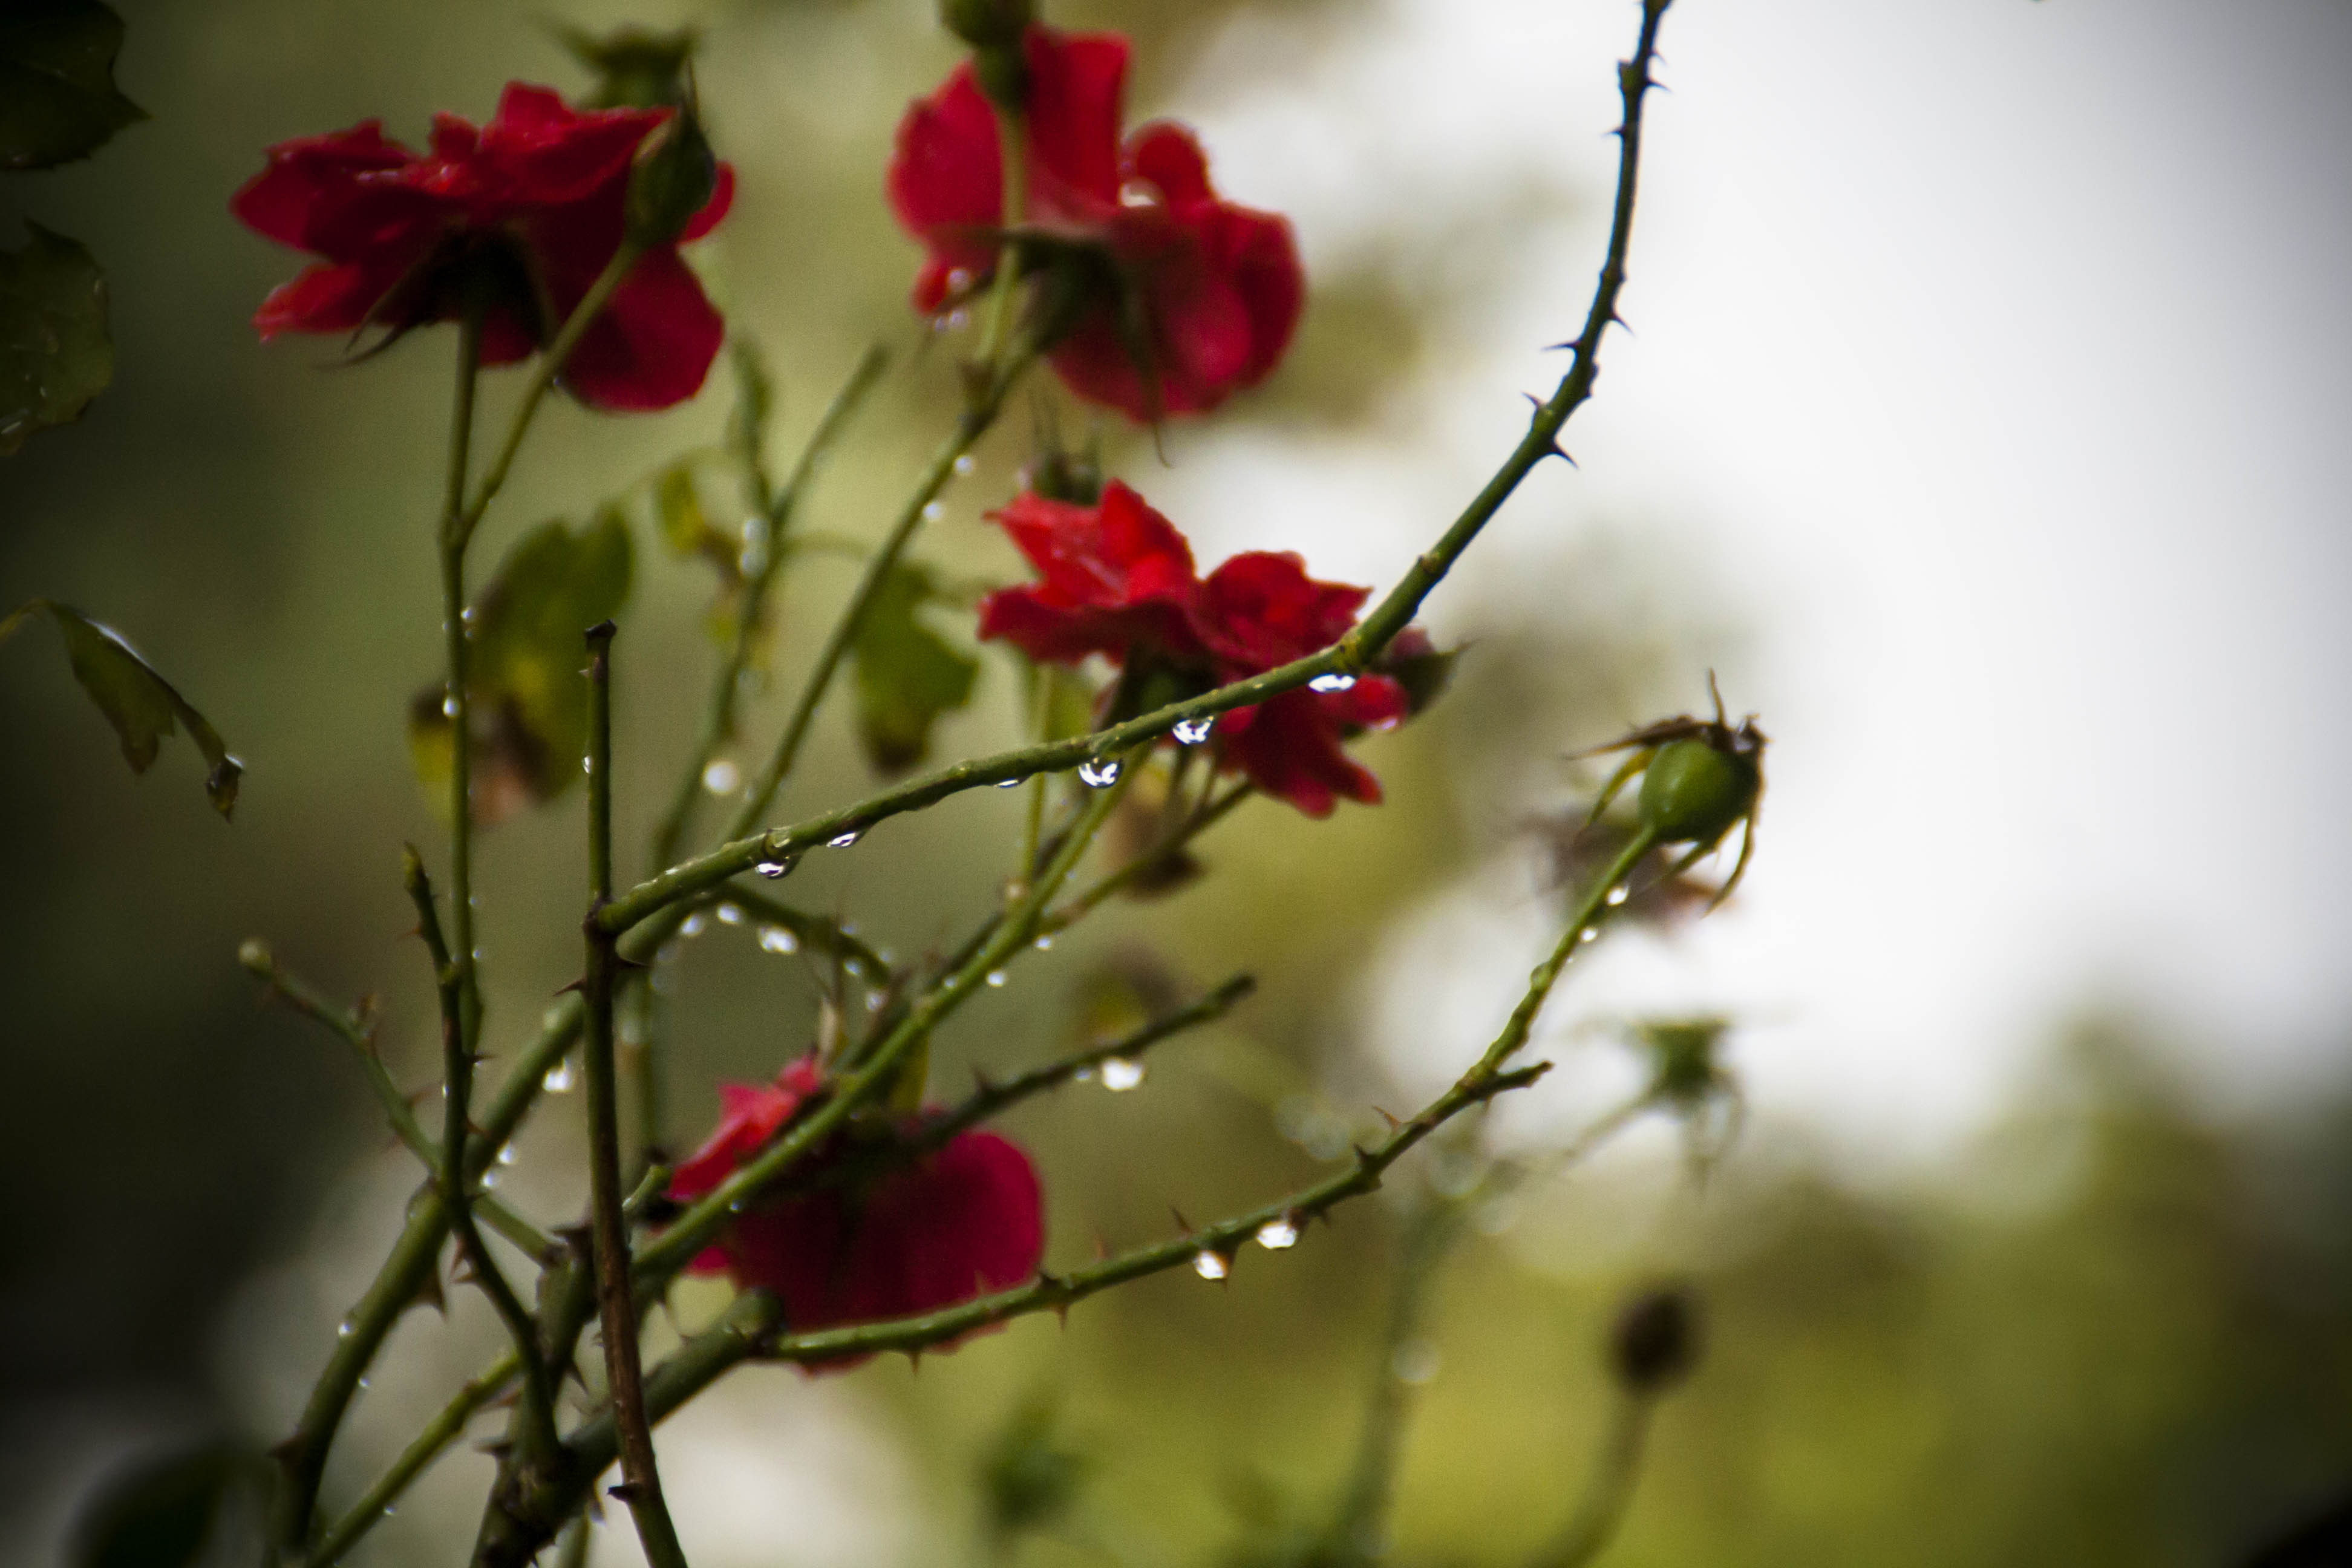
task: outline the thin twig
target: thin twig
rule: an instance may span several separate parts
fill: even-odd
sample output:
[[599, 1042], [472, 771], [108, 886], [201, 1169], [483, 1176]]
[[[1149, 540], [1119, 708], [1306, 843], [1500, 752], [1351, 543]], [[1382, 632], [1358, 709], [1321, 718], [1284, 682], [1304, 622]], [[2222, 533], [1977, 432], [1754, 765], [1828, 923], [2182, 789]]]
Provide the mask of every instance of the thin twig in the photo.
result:
[[610, 655], [615, 626], [608, 620], [588, 630], [588, 823], [591, 903], [583, 927], [586, 943], [584, 1075], [586, 1079], [594, 1249], [606, 1363], [625, 1483], [614, 1490], [629, 1504], [650, 1568], [688, 1568], [665, 1502], [644, 1406], [636, 1310], [630, 1285], [630, 1252], [623, 1212], [613, 1016], [618, 961], [613, 938], [598, 929], [593, 914], [610, 896], [613, 884], [611, 814], [612, 775]]
[[1530, 1560], [1529, 1568], [1586, 1568], [1614, 1539], [1632, 1499], [1655, 1400], [1640, 1394], [1621, 1391], [1611, 1417], [1611, 1425], [1594, 1461], [1574, 1514], [1557, 1538]]
[[[247, 967], [268, 986], [271, 994], [299, 1014], [317, 1023], [350, 1045], [397, 1139], [424, 1164], [431, 1179], [439, 1183], [443, 1170], [440, 1148], [422, 1128], [407, 1097], [401, 1092], [383, 1061], [371, 1022], [358, 1013], [341, 1008], [264, 952], [249, 954]], [[507, 1239], [533, 1258], [545, 1258], [556, 1244], [542, 1230], [504, 1203], [477, 1187], [471, 1201], [476, 1211]]]
[[433, 963], [441, 1006], [447, 1111], [443, 1146], [448, 1156], [441, 1162], [441, 1198], [464, 1258], [512, 1340], [524, 1376], [523, 1432], [532, 1456], [551, 1456], [557, 1445], [553, 1399], [531, 1318], [488, 1248], [473, 1218], [471, 1185], [461, 1164], [466, 1142], [466, 1087], [470, 1081], [473, 1060], [463, 1041], [458, 971], [442, 934], [430, 883], [416, 851], [410, 846], [404, 858], [404, 884], [419, 916], [419, 931]]
[[389, 1512], [411, 1482], [462, 1436], [472, 1416], [493, 1402], [520, 1370], [520, 1362], [510, 1352], [462, 1388], [457, 1396], [419, 1432], [383, 1477], [328, 1531], [308, 1560], [312, 1568], [324, 1568], [339, 1561]]

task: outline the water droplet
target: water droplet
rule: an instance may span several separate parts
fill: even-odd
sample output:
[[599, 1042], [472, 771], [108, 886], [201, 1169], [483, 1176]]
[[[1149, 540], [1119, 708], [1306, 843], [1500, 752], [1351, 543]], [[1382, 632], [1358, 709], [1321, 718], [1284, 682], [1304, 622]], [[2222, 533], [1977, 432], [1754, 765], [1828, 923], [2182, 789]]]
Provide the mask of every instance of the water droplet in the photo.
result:
[[1036, 951], [1043, 952], [1051, 951], [1055, 944], [1055, 939], [1053, 934], [1047, 933], [1038, 937], [1033, 945]]
[[728, 1205], [729, 1213], [740, 1215], [745, 1211], [747, 1205], [745, 1201], [740, 1198], [730, 1202]]
[[458, 702], [457, 697], [453, 694], [446, 696], [441, 709], [445, 716], [455, 719], [458, 710]]
[[369, 1389], [373, 1384], [369, 1378], [362, 1376], [357, 1380], [357, 1388], [363, 1390]]
[[1605, 898], [1606, 904], [1612, 908], [1623, 905], [1630, 898], [1630, 888], [1622, 884], [1611, 888]]
[[723, 902], [716, 906], [713, 912], [720, 923], [730, 926], [737, 926], [742, 923], [745, 914], [740, 907], [731, 902]]
[[934, 500], [925, 504], [921, 510], [923, 519], [928, 521], [937, 521], [945, 515], [945, 505], [940, 501]]
[[1100, 1078], [1105, 1088], [1110, 1091], [1122, 1092], [1135, 1089], [1143, 1081], [1145, 1075], [1144, 1064], [1126, 1058], [1111, 1058], [1100, 1063]]
[[567, 1093], [574, 1085], [574, 1070], [570, 1059], [566, 1058], [559, 1062], [546, 1072], [542, 1079], [542, 1088], [549, 1093]]
[[1338, 693], [1350, 690], [1358, 681], [1355, 676], [1335, 672], [1316, 677], [1307, 683], [1310, 690], [1321, 693]]
[[950, 312], [947, 321], [948, 330], [960, 331], [967, 327], [970, 321], [969, 312], [961, 308]]
[[1106, 787], [1115, 783], [1121, 774], [1121, 764], [1118, 759], [1090, 759], [1077, 769], [1078, 778], [1087, 785], [1097, 788]]
[[707, 792], [715, 796], [725, 796], [737, 789], [740, 782], [740, 770], [733, 761], [720, 757], [709, 763], [703, 771], [701, 777], [703, 785]]
[[339, 1338], [348, 1338], [355, 1331], [355, 1326], [352, 1319], [346, 1318], [338, 1324], [337, 1334]]
[[758, 874], [768, 879], [779, 879], [787, 875], [794, 867], [797, 857], [780, 859], [761, 860], [754, 868]]
[[1590, 942], [1597, 940], [1600, 934], [1598, 927], [1588, 927], [1580, 932], [1578, 941], [1581, 942]]
[[479, 1186], [486, 1191], [492, 1190], [499, 1184], [500, 1173], [494, 1170], [486, 1173], [479, 1178]]
[[515, 1150], [511, 1143], [501, 1145], [495, 1158], [498, 1164], [510, 1167], [516, 1163], [517, 1157]]
[[1203, 1249], [1196, 1255], [1193, 1263], [1194, 1271], [1202, 1279], [1213, 1281], [1223, 1280], [1230, 1272], [1230, 1261], [1225, 1256], [1212, 1249]]
[[1002, 789], [1015, 788], [1026, 781], [1022, 775], [997, 781], [994, 787]]
[[854, 827], [838, 835], [827, 841], [830, 847], [842, 848], [852, 847], [858, 843], [864, 835], [865, 829], [861, 827]]
[[382, 1514], [385, 1517], [394, 1516], [396, 1512], [396, 1505], [389, 1503], [383, 1506]]
[[593, 776], [594, 770], [594, 762], [593, 756], [583, 755], [582, 763], [583, 773]]
[[681, 935], [690, 938], [698, 936], [708, 927], [708, 917], [699, 910], [686, 917], [680, 927]]
[[948, 289], [950, 294], [961, 294], [971, 287], [973, 281], [973, 276], [970, 269], [959, 267], [950, 269], [947, 278]]
[[1299, 1237], [1299, 1230], [1296, 1223], [1286, 1215], [1265, 1222], [1255, 1234], [1255, 1239], [1268, 1250], [1283, 1250], [1294, 1247]]
[[777, 926], [770, 925], [761, 927], [757, 942], [762, 950], [773, 953], [789, 954], [797, 951], [799, 944], [798, 937], [790, 930]]
[[476, 621], [477, 612], [474, 606], [468, 605], [462, 609], [460, 617], [462, 622], [467, 625], [471, 625]]
[[954, 473], [960, 477], [969, 477], [976, 468], [976, 460], [971, 453], [963, 453], [956, 458], [952, 466]]
[[985, 984], [992, 988], [1002, 988], [1008, 981], [1008, 973], [1002, 968], [988, 973], [985, 977]]
[[879, 1012], [885, 1001], [885, 994], [878, 990], [868, 990], [864, 996], [864, 1005], [867, 1012]]
[[1207, 739], [1213, 730], [1215, 721], [1213, 716], [1181, 721], [1172, 728], [1171, 734], [1180, 744], [1187, 746], [1196, 745]]
[[1096, 1076], [1095, 1069], [1090, 1066], [1083, 1066], [1074, 1069], [1072, 1076], [1073, 1081], [1083, 1083], [1092, 1082]]
[[1391, 1357], [1391, 1371], [1399, 1381], [1412, 1385], [1425, 1384], [1435, 1376], [1439, 1368], [1440, 1357], [1436, 1346], [1427, 1340], [1415, 1338], [1400, 1344]]

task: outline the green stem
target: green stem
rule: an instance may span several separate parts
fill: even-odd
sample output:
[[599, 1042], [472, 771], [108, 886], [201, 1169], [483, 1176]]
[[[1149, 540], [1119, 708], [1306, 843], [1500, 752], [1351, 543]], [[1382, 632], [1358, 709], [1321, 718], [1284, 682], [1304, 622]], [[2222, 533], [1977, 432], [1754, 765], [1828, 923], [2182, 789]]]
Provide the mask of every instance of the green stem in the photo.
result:
[[[445, 708], [452, 736], [449, 791], [452, 917], [456, 945], [459, 1042], [467, 1052], [478, 1048], [481, 1009], [475, 937], [471, 868], [472, 828], [469, 639], [465, 596], [465, 540], [458, 521], [466, 488], [476, 391], [478, 384], [483, 309], [478, 301], [469, 306], [461, 322], [457, 400], [453, 421], [442, 523], [438, 534], [446, 679]], [[457, 1084], [450, 1085], [452, 1115], [462, 1129], [465, 1108]], [[462, 1159], [462, 1143], [453, 1146]]]
[[639, 1263], [646, 1281], [664, 1280], [684, 1265], [728, 1223], [730, 1205], [756, 1193], [823, 1142], [850, 1114], [885, 1090], [902, 1062], [942, 1021], [985, 984], [985, 977], [1031, 942], [1046, 904], [1060, 889], [1132, 782], [1141, 760], [1139, 754], [1123, 759], [1118, 779], [1097, 790], [1026, 895], [999, 920], [988, 940], [905, 1016], [856, 1068], [837, 1079], [825, 1104], [691, 1206], [644, 1250]]
[[623, 1213], [613, 1019], [617, 959], [613, 937], [598, 929], [593, 915], [610, 896], [613, 884], [611, 806], [612, 784], [610, 654], [614, 627], [609, 620], [589, 630], [588, 806], [591, 904], [584, 928], [587, 952], [583, 995], [586, 1011], [584, 1058], [588, 1106], [592, 1204], [599, 1300], [611, 1400], [620, 1440], [625, 1487], [616, 1490], [629, 1503], [649, 1568], [688, 1568], [665, 1502], [644, 1405], [637, 1317], [630, 1280], [629, 1244]]
[[1381, 1556], [1396, 1467], [1411, 1399], [1411, 1387], [1396, 1371], [1397, 1355], [1421, 1331], [1440, 1267], [1459, 1229], [1459, 1205], [1432, 1195], [1424, 1198], [1407, 1221], [1357, 1455], [1328, 1535], [1333, 1562], [1354, 1564], [1373, 1563]]
[[470, 500], [460, 512], [453, 511], [452, 537], [461, 549], [468, 540], [506, 480], [538, 408], [559, 377], [569, 357], [643, 254], [643, 247], [625, 237], [535, 363], [503, 440]]
[[388, 1513], [407, 1487], [463, 1435], [472, 1416], [495, 1400], [520, 1370], [520, 1360], [510, 1352], [463, 1387], [458, 1395], [424, 1427], [388, 1470], [350, 1510], [331, 1527], [308, 1560], [311, 1568], [325, 1568], [340, 1560]]
[[431, 888], [419, 858], [412, 847], [404, 856], [404, 884], [419, 916], [419, 931], [434, 964], [442, 1016], [446, 1109], [439, 1193], [462, 1253], [510, 1337], [524, 1374], [522, 1435], [531, 1456], [552, 1456], [558, 1448], [553, 1396], [540, 1354], [534, 1324], [482, 1238], [472, 1212], [472, 1184], [464, 1171], [469, 1092], [474, 1059], [463, 1042], [457, 969], [443, 938]]
[[653, 864], [666, 867], [676, 858], [703, 790], [702, 774], [711, 761], [736, 732], [743, 674], [756, 647], [770, 592], [784, 558], [790, 529], [814, 478], [859, 407], [887, 368], [888, 352], [877, 345], [868, 349], [826, 409], [803, 449], [786, 483], [765, 505], [766, 551], [758, 571], [744, 584], [735, 632], [713, 684], [701, 738], [653, 839]]
[[934, 454], [880, 547], [877, 550], [820, 650], [774, 749], [726, 831], [731, 839], [745, 834], [764, 814], [796, 763], [807, 732], [838, 668], [854, 644], [873, 600], [927, 518], [927, 510], [956, 473], [956, 466], [993, 424], [1008, 394], [1034, 357], [1034, 351], [1023, 343], [1009, 350], [1003, 363], [993, 366], [982, 391], [958, 418], [954, 430]]
[[[406, 1096], [401, 1092], [385, 1067], [374, 1039], [372, 1024], [361, 1016], [338, 1006], [302, 979], [264, 953], [248, 955], [247, 966], [285, 1004], [338, 1036], [352, 1047], [395, 1136], [423, 1163], [436, 1184], [443, 1177], [441, 1148], [424, 1131]], [[556, 1244], [544, 1232], [491, 1194], [476, 1190], [470, 1198], [474, 1209], [495, 1229], [527, 1254], [539, 1258], [550, 1255]]]
[[[1527, 476], [1545, 458], [1560, 454], [1558, 437], [1570, 416], [1591, 395], [1601, 344], [1622, 288], [1631, 237], [1644, 105], [1659, 24], [1671, 0], [1644, 0], [1642, 31], [1634, 56], [1619, 70], [1624, 110], [1617, 185], [1606, 255], [1570, 366], [1552, 396], [1537, 408], [1528, 431], [1485, 487], [1430, 550], [1420, 556], [1374, 609], [1346, 637], [1318, 653], [1097, 732], [975, 759], [906, 783], [810, 822], [737, 839], [705, 856], [668, 868], [618, 898], [602, 917], [612, 930], [623, 930], [662, 906], [764, 860], [785, 858], [853, 826], [863, 828], [900, 813], [924, 808], [961, 791], [1071, 768], [1093, 755], [1121, 752], [1168, 732], [1177, 724], [1250, 706], [1322, 677], [1359, 675], [1371, 665]], [[742, 816], [746, 826], [766, 808], [762, 795]]]
[[1585, 1568], [1607, 1548], [1621, 1526], [1638, 1478], [1654, 1400], [1634, 1394], [1620, 1394], [1602, 1447], [1595, 1459], [1575, 1513], [1552, 1543], [1531, 1558], [1529, 1568]]
[[[1028, 150], [1022, 111], [1018, 106], [992, 102], [998, 131], [1001, 173], [1000, 216], [1007, 231], [1016, 229], [1027, 220]], [[1008, 237], [1002, 245], [992, 282], [981, 357], [983, 363], [992, 366], [999, 363], [1010, 338], [1017, 310], [1020, 262], [1019, 241]]]
[[1099, 905], [1150, 874], [1253, 795], [1255, 787], [1244, 780], [1197, 811], [1178, 830], [1156, 847], [1096, 881], [1051, 912], [1041, 923], [1041, 934], [1053, 935], [1078, 921]]

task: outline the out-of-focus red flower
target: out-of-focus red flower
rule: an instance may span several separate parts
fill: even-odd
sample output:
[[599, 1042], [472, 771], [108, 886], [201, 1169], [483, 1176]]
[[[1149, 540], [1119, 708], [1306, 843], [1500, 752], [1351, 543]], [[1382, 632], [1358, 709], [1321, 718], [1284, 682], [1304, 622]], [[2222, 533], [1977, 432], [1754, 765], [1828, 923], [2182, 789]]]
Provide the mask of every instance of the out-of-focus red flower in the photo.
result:
[[1051, 359], [1071, 391], [1141, 421], [1207, 410], [1268, 374], [1289, 343], [1304, 300], [1304, 278], [1287, 220], [1221, 200], [1210, 184], [1203, 155], [1189, 130], [1170, 122], [1150, 124], [1120, 142], [1121, 102], [1129, 47], [1118, 35], [1070, 35], [1034, 24], [1024, 36], [1024, 123], [1030, 153], [1026, 211], [1009, 222], [1003, 209], [1001, 157], [995, 116], [969, 62], [935, 92], [913, 103], [899, 128], [887, 187], [896, 215], [929, 252], [913, 290], [915, 304], [928, 312], [976, 289], [993, 268], [1004, 228], [1014, 226], [1042, 253], [1066, 258], [1083, 296]]
[[[1235, 555], [1200, 580], [1181, 533], [1124, 483], [1113, 480], [1094, 507], [1024, 494], [993, 516], [1040, 574], [1040, 582], [990, 594], [980, 608], [980, 637], [1009, 640], [1040, 661], [1072, 663], [1099, 653], [1124, 668], [1144, 661], [1204, 689], [1263, 672], [1327, 647], [1351, 629], [1368, 590], [1311, 579], [1296, 553], [1253, 552]], [[1312, 816], [1328, 816], [1339, 797], [1376, 804], [1381, 796], [1376, 777], [1347, 756], [1341, 742], [1360, 729], [1391, 726], [1408, 711], [1404, 688], [1377, 673], [1329, 689], [1296, 689], [1219, 718], [1213, 734], [1219, 763]]]
[[[740, 1287], [767, 1289], [782, 1302], [788, 1330], [798, 1332], [921, 1314], [1018, 1284], [1034, 1274], [1043, 1254], [1043, 1200], [1034, 1168], [1019, 1147], [992, 1133], [972, 1130], [908, 1163], [884, 1167], [869, 1179], [825, 1182], [827, 1169], [873, 1152], [872, 1144], [844, 1136], [813, 1156], [798, 1172], [819, 1184], [812, 1189], [755, 1204], [692, 1263], [692, 1272], [730, 1274]], [[722, 1085], [722, 1120], [704, 1146], [677, 1168], [669, 1196], [685, 1202], [707, 1194], [755, 1155], [822, 1086], [813, 1058], [789, 1065], [769, 1087]], [[863, 1358], [845, 1358], [823, 1365], [840, 1370]]]
[[[550, 89], [510, 82], [491, 121], [478, 128], [456, 115], [437, 115], [425, 154], [384, 138], [378, 121], [271, 147], [267, 168], [235, 195], [232, 212], [256, 232], [322, 258], [268, 296], [254, 320], [265, 341], [282, 332], [352, 332], [374, 325], [394, 333], [463, 315], [469, 289], [484, 291], [483, 363], [507, 364], [545, 347], [621, 245], [632, 155], [671, 110], [572, 110]], [[642, 257], [569, 357], [562, 380], [586, 405], [614, 410], [660, 409], [682, 401], [698, 389], [723, 338], [723, 323], [673, 245], [654, 247]], [[700, 238], [722, 218], [732, 198], [732, 173], [721, 164], [713, 195], [679, 239]]]

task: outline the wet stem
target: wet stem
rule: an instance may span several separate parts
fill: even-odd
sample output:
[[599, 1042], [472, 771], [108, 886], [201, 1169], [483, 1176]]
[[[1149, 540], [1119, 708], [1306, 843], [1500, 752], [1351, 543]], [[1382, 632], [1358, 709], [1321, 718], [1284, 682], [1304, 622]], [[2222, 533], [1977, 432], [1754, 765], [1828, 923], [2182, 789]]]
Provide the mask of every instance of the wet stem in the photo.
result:
[[590, 1174], [597, 1289], [614, 1423], [619, 1437], [625, 1485], [616, 1490], [629, 1505], [650, 1568], [688, 1568], [665, 1502], [643, 1401], [641, 1356], [621, 1184], [614, 1026], [614, 996], [618, 960], [614, 938], [597, 929], [593, 915], [612, 893], [612, 764], [610, 655], [614, 628], [609, 620], [589, 630], [588, 823], [591, 903], [583, 926], [586, 946], [584, 1064], [588, 1104]]

